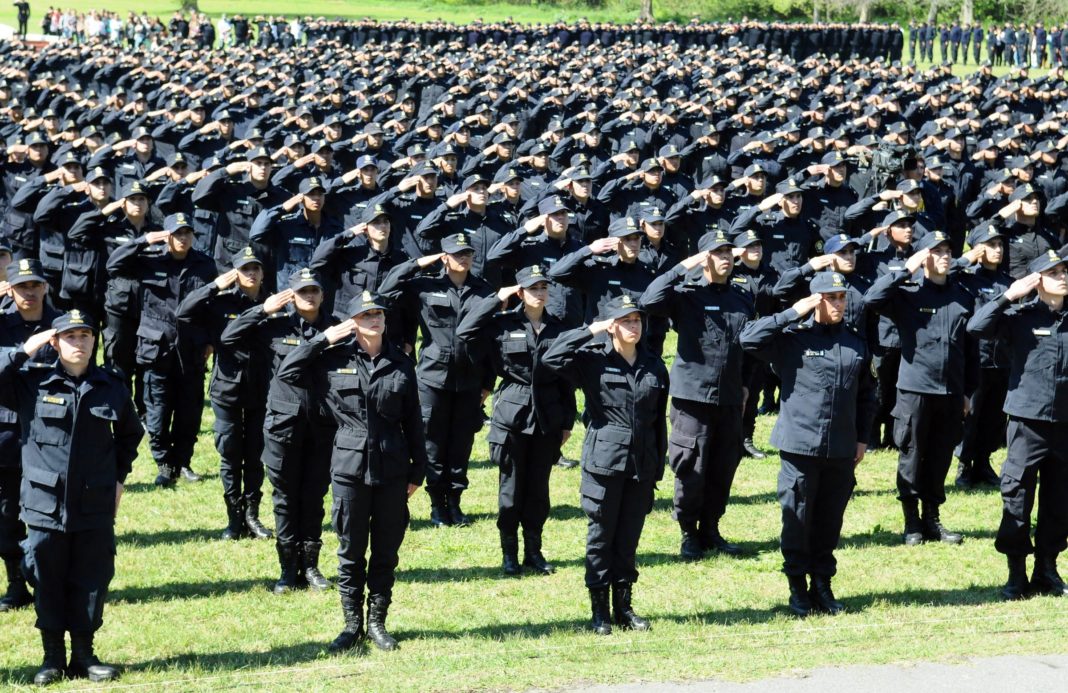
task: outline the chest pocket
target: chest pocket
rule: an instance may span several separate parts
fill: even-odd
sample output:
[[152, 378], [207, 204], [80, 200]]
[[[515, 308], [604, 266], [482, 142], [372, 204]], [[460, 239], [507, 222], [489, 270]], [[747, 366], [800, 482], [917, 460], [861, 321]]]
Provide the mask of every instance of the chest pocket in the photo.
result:
[[605, 372], [601, 378], [603, 402], [608, 406], [615, 407], [627, 407], [630, 401], [632, 394], [630, 384], [626, 376], [619, 374]]
[[429, 326], [436, 327], [451, 327], [455, 319], [455, 312], [452, 306], [452, 302], [448, 296], [443, 296], [431, 294], [426, 297], [426, 304], [427, 322]]
[[385, 418], [393, 420], [399, 419], [403, 412], [405, 385], [403, 378], [398, 375], [384, 379], [378, 382], [374, 394], [376, 407], [381, 415]]
[[359, 376], [355, 374], [331, 372], [329, 376], [329, 386], [334, 395], [346, 412], [353, 414], [361, 418], [365, 417], [365, 405], [363, 399], [363, 393], [360, 384]]
[[35, 408], [35, 420], [33, 424], [33, 438], [37, 443], [49, 445], [65, 445], [69, 440], [68, 406], [56, 403], [42, 402], [38, 401]]

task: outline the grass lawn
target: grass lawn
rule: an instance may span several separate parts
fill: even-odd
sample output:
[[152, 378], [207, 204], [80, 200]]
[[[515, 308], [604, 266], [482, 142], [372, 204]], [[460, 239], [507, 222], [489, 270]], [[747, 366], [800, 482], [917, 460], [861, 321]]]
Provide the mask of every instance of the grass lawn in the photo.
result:
[[[840, 617], [791, 618], [783, 607], [787, 591], [778, 551], [779, 509], [774, 495], [778, 459], [743, 460], [722, 529], [753, 553], [746, 559], [712, 558], [692, 565], [677, 560], [678, 530], [670, 515], [672, 474], [662, 482], [640, 546], [635, 608], [653, 621], [653, 631], [598, 637], [584, 630], [589, 606], [583, 583], [585, 519], [579, 508], [579, 470], [553, 470], [553, 512], [545, 533], [545, 553], [559, 568], [553, 577], [502, 578], [495, 518], [497, 474], [488, 461], [484, 434], [477, 441], [465, 509], [477, 519], [470, 528], [437, 530], [429, 526], [427, 497], [421, 491], [412, 499], [413, 523], [404, 543], [389, 624], [402, 643], [399, 652], [330, 656], [324, 648], [341, 627], [337, 592], [273, 596], [266, 591], [278, 575], [273, 541], [225, 543], [215, 538], [225, 523], [208, 410], [193, 465], [207, 480], [164, 492], [151, 487], [156, 470], [144, 448], [130, 479], [118, 522], [117, 571], [98, 642], [100, 654], [124, 667], [123, 683], [154, 689], [211, 690], [235, 688], [309, 690], [343, 687], [377, 691], [517, 690], [574, 686], [580, 683], [679, 680], [710, 677], [744, 680], [802, 671], [816, 666], [925, 660], [954, 661], [973, 655], [1063, 653], [1068, 623], [1060, 602], [1045, 597], [1007, 605], [996, 598], [1005, 576], [1004, 559], [992, 549], [1001, 506], [996, 491], [960, 492], [951, 487], [943, 515], [947, 525], [968, 534], [964, 545], [905, 548], [900, 542], [901, 519], [894, 491], [895, 455], [870, 454], [860, 469], [858, 488], [846, 515], [836, 590], [850, 612]], [[0, 615], [0, 687], [27, 685], [41, 658], [32, 610]], [[328, 530], [321, 564], [329, 579], [336, 577], [335, 538]], [[760, 417], [757, 441], [766, 445], [773, 418]], [[578, 457], [581, 436], [576, 435], [566, 451]]]

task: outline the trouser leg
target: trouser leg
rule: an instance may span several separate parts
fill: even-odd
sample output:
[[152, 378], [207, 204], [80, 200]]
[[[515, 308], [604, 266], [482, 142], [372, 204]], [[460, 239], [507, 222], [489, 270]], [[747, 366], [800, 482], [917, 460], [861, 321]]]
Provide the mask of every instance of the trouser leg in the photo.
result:
[[1032, 510], [1034, 505], [1038, 474], [1042, 461], [1052, 453], [1041, 422], [1019, 419], [1010, 417], [1008, 425], [1008, 444], [1007, 457], [1001, 472], [1002, 517], [995, 541], [995, 547], [998, 552], [1012, 556], [1024, 555], [1033, 553], [1030, 531]]
[[370, 500], [372, 488], [361, 483], [351, 484], [342, 484], [335, 481], [332, 486], [333, 497], [332, 520], [339, 543], [337, 552], [338, 560], [338, 587], [343, 597], [363, 597], [366, 581], [366, 560], [365, 556], [368, 542], [370, 521], [372, 510]]
[[559, 434], [551, 435], [536, 433], [528, 438], [529, 448], [525, 463], [525, 476], [523, 487], [522, 501], [520, 505], [520, 521], [525, 537], [540, 536], [551, 508], [549, 483], [552, 469], [560, 454], [561, 438]]
[[330, 457], [335, 429], [316, 423], [311, 423], [308, 428], [308, 432], [302, 451], [302, 467], [297, 492], [300, 497], [299, 524], [298, 532], [300, 541], [320, 541], [322, 534], [322, 527], [325, 515], [325, 497], [330, 485]]
[[701, 403], [673, 398], [670, 405], [671, 432], [668, 447], [668, 462], [675, 475], [674, 494], [674, 518], [683, 523], [696, 522], [701, 519], [701, 513], [706, 501], [706, 478], [710, 471], [706, 463], [709, 452], [709, 426], [714, 415], [712, 406]]
[[810, 540], [810, 574], [832, 578], [836, 573], [836, 560], [833, 554], [840, 540], [845, 511], [855, 486], [854, 463], [849, 458], [840, 460], [823, 460], [824, 466], [822, 470], [819, 488], [814, 501]]
[[9, 467], [0, 467], [0, 559], [17, 560], [21, 561], [23, 553], [20, 543], [26, 538], [26, 528], [19, 518], [19, 499], [21, 479], [21, 474], [19, 465]]
[[146, 413], [146, 426], [151, 454], [158, 465], [169, 465], [177, 469], [178, 465], [171, 460], [171, 422], [174, 411], [175, 399], [168, 374], [165, 370], [150, 367], [144, 371], [144, 401]]
[[244, 450], [244, 440], [246, 433], [243, 411], [240, 407], [225, 405], [213, 401], [211, 404], [214, 415], [214, 422], [213, 426], [215, 445], [220, 458], [220, 478], [223, 488], [224, 496], [235, 498], [243, 496], [244, 466], [243, 458]]
[[171, 426], [172, 444], [172, 464], [176, 467], [190, 467], [195, 443], [200, 429], [204, 404], [204, 365], [200, 360], [186, 357], [190, 362], [186, 367], [173, 367], [170, 379], [174, 400], [174, 407]]
[[399, 550], [404, 538], [409, 519], [407, 504], [407, 482], [403, 480], [373, 488], [371, 500], [370, 539], [370, 556], [367, 573], [367, 586], [370, 594], [391, 596], [395, 578], [395, 573], [399, 560]]
[[811, 546], [811, 535], [813, 520], [813, 500], [818, 493], [821, 467], [809, 457], [780, 452], [780, 471], [778, 476], [777, 493], [782, 512], [781, 551], [784, 559], [783, 572], [789, 576], [807, 575], [810, 571], [812, 561]]
[[1056, 557], [1068, 547], [1068, 447], [1068, 437], [1062, 423], [1047, 424], [1052, 443], [1050, 453], [1041, 461], [1039, 473], [1038, 507], [1034, 538], [1036, 554], [1047, 557]]
[[636, 565], [636, 553], [647, 514], [653, 509], [653, 480], [641, 481], [626, 478], [622, 484], [620, 501], [618, 506], [612, 554], [612, 561], [610, 577], [611, 582], [632, 584], [636, 582], [639, 574]]

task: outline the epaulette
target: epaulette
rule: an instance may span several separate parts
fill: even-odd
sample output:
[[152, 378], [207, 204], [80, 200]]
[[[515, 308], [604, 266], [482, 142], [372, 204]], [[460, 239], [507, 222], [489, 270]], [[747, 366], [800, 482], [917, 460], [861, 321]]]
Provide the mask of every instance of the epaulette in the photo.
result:
[[303, 215], [303, 210], [296, 210], [294, 211], [280, 216], [280, 220], [289, 221], [294, 220]]

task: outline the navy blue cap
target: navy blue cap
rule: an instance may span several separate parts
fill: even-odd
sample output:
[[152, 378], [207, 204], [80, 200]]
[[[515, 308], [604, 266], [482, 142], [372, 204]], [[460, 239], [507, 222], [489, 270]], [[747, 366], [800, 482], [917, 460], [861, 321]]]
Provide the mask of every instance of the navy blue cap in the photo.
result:
[[940, 230], [936, 230], [924, 235], [916, 244], [917, 250], [927, 250], [932, 249], [942, 244], [952, 244], [949, 236]]
[[271, 155], [265, 147], [259, 146], [248, 150], [245, 158], [247, 162], [251, 162], [257, 159], [264, 158], [271, 160]]
[[264, 264], [255, 254], [254, 250], [250, 247], [246, 247], [234, 254], [231, 260], [231, 265], [234, 269], [238, 269], [249, 264]]
[[323, 288], [315, 272], [308, 268], [303, 268], [290, 275], [289, 280], [289, 288], [295, 291], [312, 286], [320, 288]]
[[608, 231], [609, 237], [620, 238], [641, 233], [641, 231], [632, 216], [624, 216], [614, 220], [609, 224]]
[[1046, 253], [1037, 257], [1029, 263], [1028, 270], [1030, 273], [1043, 272], [1065, 262], [1054, 250], [1048, 250]]
[[24, 258], [16, 261], [7, 267], [7, 281], [12, 286], [28, 282], [46, 282], [40, 260]]
[[57, 317], [51, 322], [51, 327], [55, 330], [57, 334], [78, 329], [88, 329], [96, 333], [95, 322], [89, 315], [79, 309], [74, 309]]
[[437, 176], [439, 172], [436, 166], [432, 163], [428, 161], [421, 162], [411, 169], [410, 175], [419, 176], [431, 176], [429, 175]]
[[138, 195], [147, 197], [148, 194], [142, 182], [140, 181], [132, 181], [125, 186], [121, 192], [120, 197], [122, 198], [126, 198]]
[[734, 246], [738, 248], [743, 248], [758, 243], [762, 243], [760, 236], [755, 230], [750, 229], [736, 235], [734, 241]]
[[470, 251], [475, 251], [470, 242], [467, 234], [463, 233], [457, 233], [446, 236], [441, 240], [441, 247], [442, 251], [448, 254], [455, 254]]
[[541, 282], [547, 282], [549, 281], [545, 274], [544, 268], [539, 264], [519, 269], [516, 273], [517, 284], [523, 288], [529, 288]]
[[353, 317], [365, 312], [372, 310], [388, 310], [386, 303], [382, 298], [368, 290], [364, 290], [361, 294], [351, 299], [347, 305], [347, 314]]
[[388, 212], [384, 206], [378, 203], [373, 204], [368, 204], [362, 211], [360, 219], [362, 223], [369, 223], [380, 217], [388, 217]]
[[895, 223], [903, 221], [910, 223], [915, 222], [916, 216], [903, 210], [896, 210], [885, 215], [879, 225], [883, 227], [888, 227]]
[[648, 172], [654, 170], [662, 170], [662, 166], [658, 159], [654, 158], [646, 158], [642, 163], [640, 169], [643, 172]]
[[655, 208], [643, 213], [640, 218], [640, 221], [644, 223], [651, 223], [664, 222], [665, 218], [661, 212]]
[[90, 170], [84, 178], [85, 182], [92, 183], [100, 179], [110, 180], [110, 179], [106, 171], [101, 167], [97, 166]]
[[379, 168], [379, 165], [375, 157], [368, 155], [361, 155], [356, 162], [356, 168], [361, 169], [365, 167], [372, 167]]
[[624, 293], [620, 296], [615, 297], [609, 300], [602, 308], [599, 319], [619, 319], [636, 312], [641, 313], [643, 312], [636, 299], [629, 294]]
[[848, 287], [844, 276], [840, 273], [832, 271], [823, 271], [815, 274], [809, 283], [809, 289], [812, 294], [836, 293], [846, 291]]
[[733, 247], [735, 244], [722, 229], [716, 228], [702, 235], [698, 242], [698, 252], [713, 251], [725, 246], [729, 246]]
[[821, 165], [832, 166], [846, 165], [848, 162], [847, 158], [839, 151], [836, 150], [826, 154], [821, 158]]
[[850, 245], [859, 246], [859, 239], [852, 238], [845, 234], [836, 234], [825, 241], [823, 248], [824, 253], [829, 254], [836, 253]]
[[490, 182], [488, 180], [485, 176], [476, 173], [465, 178], [462, 185], [462, 189], [466, 190], [479, 183], [485, 184]]
[[191, 218], [184, 213], [177, 213], [166, 216], [163, 223], [163, 230], [168, 232], [173, 233], [182, 228], [188, 228], [194, 230]]
[[800, 194], [804, 193], [802, 189], [793, 178], [789, 178], [779, 183], [776, 187], [776, 193], [784, 195]]
[[918, 181], [911, 179], [907, 179], [896, 185], [896, 190], [906, 194], [919, 190], [921, 189], [921, 185]]
[[967, 240], [969, 245], [973, 247], [979, 244], [1004, 237], [997, 225], [992, 221], [986, 221], [976, 226], [969, 234]]
[[567, 207], [566, 207], [557, 195], [552, 195], [541, 200], [538, 205], [538, 211], [539, 215], [545, 215], [563, 211], [568, 211]]
[[312, 176], [302, 180], [299, 185], [298, 191], [302, 194], [307, 194], [316, 189], [326, 190], [326, 186], [322, 178], [316, 176]]

